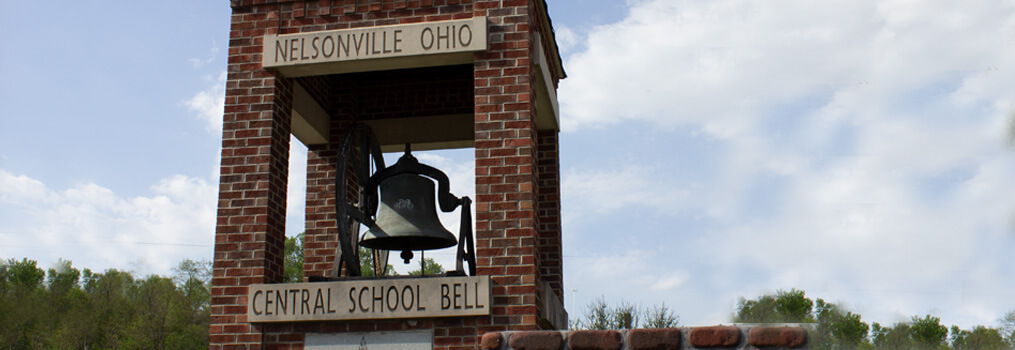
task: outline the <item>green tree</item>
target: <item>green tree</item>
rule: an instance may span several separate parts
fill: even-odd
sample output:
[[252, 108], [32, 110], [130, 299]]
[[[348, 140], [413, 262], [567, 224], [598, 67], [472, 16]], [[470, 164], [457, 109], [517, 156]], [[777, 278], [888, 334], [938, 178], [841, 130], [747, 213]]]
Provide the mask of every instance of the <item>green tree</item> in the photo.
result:
[[626, 329], [640, 328], [643, 319], [647, 328], [665, 328], [678, 326], [679, 317], [670, 310], [664, 304], [650, 308], [641, 309], [632, 304], [622, 301], [616, 306], [610, 306], [602, 296], [587, 304], [584, 314], [569, 322], [569, 328], [576, 330], [586, 329], [591, 330]]
[[601, 296], [594, 300], [587, 305], [585, 314], [574, 323], [574, 328], [577, 329], [604, 330], [614, 328], [612, 324], [612, 311], [604, 297]]
[[873, 323], [871, 333], [875, 349], [947, 349], [945, 342], [948, 332], [947, 328], [940, 324], [939, 318], [928, 315], [924, 317], [913, 316], [909, 322], [897, 323], [892, 328], [886, 328], [877, 323]]
[[210, 323], [210, 292], [211, 262], [206, 260], [196, 261], [186, 259], [174, 268], [176, 285], [182, 296], [170, 311], [169, 320], [170, 333], [166, 339], [166, 349], [207, 349]]
[[201, 305], [207, 305], [207, 301], [210, 287], [210, 281], [212, 274], [212, 265], [210, 261], [206, 260], [196, 261], [190, 259], [186, 259], [173, 268], [174, 274], [174, 281], [180, 288], [186, 298], [202, 302]]
[[908, 349], [912, 349], [916, 348], [911, 336], [911, 326], [907, 323], [897, 323], [892, 327], [883, 327], [875, 321], [871, 326], [873, 343], [875, 349], [890, 349], [895, 350]]
[[732, 321], [739, 323], [809, 323], [815, 321], [811, 314], [814, 303], [811, 299], [807, 298], [804, 291], [793, 289], [789, 291], [778, 290], [775, 295], [765, 295], [755, 300], [748, 300], [742, 297], [738, 304], [738, 311]]
[[648, 328], [664, 328], [677, 327], [679, 324], [679, 316], [675, 314], [663, 303], [659, 306], [645, 309], [645, 326]]
[[640, 316], [637, 308], [633, 305], [622, 301], [612, 312], [612, 328], [617, 329], [631, 329], [639, 327], [640, 321]]
[[957, 350], [1003, 350], [1009, 348], [1002, 335], [999, 329], [982, 326], [976, 326], [972, 331], [959, 329], [959, 327], [953, 325], [951, 328], [952, 347]]
[[414, 276], [430, 276], [443, 274], [447, 271], [438, 263], [431, 258], [423, 258], [421, 269], [412, 270], [407, 274]]
[[131, 286], [128, 291], [128, 299], [130, 303], [131, 316], [124, 333], [123, 348], [128, 349], [165, 349], [165, 343], [170, 333], [169, 318], [172, 308], [181, 300], [181, 295], [177, 292], [175, 284], [168, 278], [153, 275]]
[[[362, 276], [375, 276], [374, 263], [374, 250], [372, 249], [360, 246], [359, 250], [361, 273]], [[385, 270], [382, 276], [388, 276], [395, 275], [396, 272], [391, 264], [385, 264]]]
[[12, 287], [9, 281], [9, 271], [7, 261], [0, 260], [0, 323], [8, 326], [0, 328], [0, 346], [6, 345], [9, 349], [14, 336], [10, 326], [13, 322], [14, 313], [13, 304], [10, 296]]
[[49, 338], [47, 347], [65, 349], [85, 349], [92, 343], [99, 328], [96, 322], [93, 306], [87, 295], [79, 288], [75, 288], [65, 295], [64, 304], [68, 307], [59, 316], [59, 321]]
[[[303, 282], [304, 246], [305, 232], [292, 237], [287, 237], [284, 246], [284, 261], [283, 282], [288, 283]], [[375, 272], [373, 268], [374, 264], [374, 257], [373, 250], [360, 246], [359, 248], [360, 271], [362, 276], [374, 276]], [[383, 275], [387, 276], [397, 274], [392, 265], [387, 264]], [[442, 269], [439, 273], [444, 273]]]
[[45, 272], [36, 266], [36, 261], [11, 259], [0, 262], [0, 348], [19, 349], [208, 349], [210, 289], [210, 262], [185, 260], [176, 267], [174, 278], [151, 276], [143, 280], [134, 279], [129, 273], [113, 270], [95, 273], [88, 269], [81, 271], [73, 267], [69, 261], [61, 260]]
[[819, 297], [815, 302], [815, 317], [818, 324], [815, 329], [813, 343], [815, 348], [831, 349], [835, 348], [846, 349], [856, 349], [869, 346], [867, 338], [870, 327], [867, 323], [863, 322], [860, 315], [842, 309], [834, 303], [828, 303]]
[[80, 286], [81, 271], [73, 267], [70, 261], [59, 259], [54, 268], [50, 268], [47, 273], [47, 283], [49, 304], [51, 315], [48, 326], [43, 327], [59, 336], [48, 336], [46, 340], [47, 347], [58, 348], [85, 348], [92, 326], [88, 324], [91, 320], [89, 316], [91, 311], [90, 302]]
[[283, 282], [288, 283], [303, 282], [304, 246], [304, 236], [305, 232], [302, 232], [294, 237], [287, 237], [284, 244]]
[[48, 295], [43, 283], [45, 276], [45, 271], [37, 267], [36, 261], [25, 258], [20, 261], [13, 259], [8, 259], [4, 271], [5, 283], [3, 299], [3, 308], [4, 314], [0, 320], [4, 322], [0, 329], [0, 339], [9, 349], [45, 348], [45, 335], [53, 322], [53, 316], [47, 303]]
[[48, 278], [47, 285], [51, 293], [57, 296], [61, 296], [76, 288], [77, 290], [79, 279], [81, 274], [79, 269], [73, 268], [71, 261], [60, 259], [56, 264], [57, 266], [48, 270]]
[[740, 298], [737, 311], [733, 318], [733, 322], [742, 323], [816, 323], [809, 333], [811, 347], [817, 349], [847, 349], [868, 348], [872, 346], [868, 340], [870, 326], [862, 320], [861, 316], [843, 309], [834, 303], [829, 303], [820, 298], [814, 301], [807, 297], [804, 291], [792, 289], [788, 291], [779, 290], [774, 294], [765, 295], [751, 300]]
[[34, 291], [42, 286], [45, 276], [45, 271], [37, 267], [36, 261], [25, 258], [20, 262], [10, 258], [7, 263], [7, 275], [9, 282], [16, 291], [19, 290], [23, 292]]
[[1007, 313], [997, 321], [1001, 324], [999, 330], [1005, 338], [1011, 348], [1015, 349], [1015, 309]]
[[124, 338], [127, 332], [126, 326], [131, 320], [133, 310], [131, 300], [127, 296], [134, 283], [134, 278], [130, 273], [113, 269], [107, 270], [103, 273], [93, 273], [85, 268], [84, 273], [84, 290], [92, 302], [96, 328], [89, 342], [89, 348], [124, 348]]
[[940, 323], [940, 318], [929, 315], [922, 318], [915, 316], [911, 318], [911, 336], [915, 344], [922, 349], [936, 349], [944, 347], [948, 333], [948, 329]]

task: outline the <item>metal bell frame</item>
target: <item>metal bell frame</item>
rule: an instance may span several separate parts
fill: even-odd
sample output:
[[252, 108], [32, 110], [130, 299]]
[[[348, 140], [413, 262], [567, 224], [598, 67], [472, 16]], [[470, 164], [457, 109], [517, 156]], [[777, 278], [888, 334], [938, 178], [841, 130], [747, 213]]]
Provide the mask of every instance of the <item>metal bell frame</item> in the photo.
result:
[[[420, 163], [411, 153], [410, 145], [406, 143], [405, 152], [393, 166], [385, 167], [378, 140], [368, 125], [356, 123], [349, 128], [338, 153], [336, 181], [336, 202], [345, 205], [336, 205], [336, 218], [339, 230], [339, 249], [333, 276], [338, 278], [341, 264], [345, 265], [347, 274], [351, 276], [360, 276], [359, 268], [348, 268], [354, 266], [359, 267], [358, 246], [358, 234], [353, 234], [353, 226], [357, 227], [361, 223], [371, 228], [376, 227], [375, 221], [379, 205], [378, 188], [384, 180], [396, 175], [407, 174], [429, 177], [437, 182], [438, 190], [436, 195], [440, 209], [444, 212], [451, 212], [461, 206], [462, 211], [455, 270], [446, 275], [476, 275], [476, 260], [472, 228], [471, 205], [472, 201], [468, 196], [458, 197], [450, 193], [450, 181], [446, 174], [436, 168]], [[360, 161], [353, 169], [358, 179], [369, 178], [365, 184], [359, 180], [358, 202], [352, 205], [346, 201], [347, 193], [346, 171], [354, 139], [359, 139], [360, 151], [358, 157]], [[374, 249], [375, 272], [382, 272], [387, 263], [388, 250]], [[380, 170], [372, 175], [368, 175], [371, 166], [370, 162]], [[379, 262], [378, 255], [378, 251], [383, 252], [383, 262]], [[468, 271], [463, 265], [468, 262]]]
[[[344, 264], [348, 276], [361, 276], [358, 247], [359, 231], [360, 224], [368, 224], [373, 222], [372, 215], [376, 213], [378, 204], [376, 196], [368, 195], [365, 189], [366, 181], [372, 174], [372, 169], [384, 169], [384, 159], [378, 140], [368, 125], [356, 123], [349, 126], [344, 135], [336, 156], [335, 195], [336, 218], [339, 238], [335, 262], [329, 278], [339, 278]], [[381, 274], [387, 269], [388, 250], [373, 250], [374, 270], [376, 276]], [[350, 170], [358, 181], [354, 192], [348, 186], [347, 174]], [[356, 201], [352, 204], [346, 199], [355, 194]]]

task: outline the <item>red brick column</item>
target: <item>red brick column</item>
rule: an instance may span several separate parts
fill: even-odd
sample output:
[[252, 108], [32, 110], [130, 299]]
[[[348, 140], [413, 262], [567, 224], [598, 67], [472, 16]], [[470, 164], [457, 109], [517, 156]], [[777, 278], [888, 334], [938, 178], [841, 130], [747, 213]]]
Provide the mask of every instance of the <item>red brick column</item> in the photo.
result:
[[219, 202], [212, 287], [211, 328], [211, 349], [261, 349], [262, 335], [260, 330], [246, 322], [247, 288], [249, 284], [281, 281], [284, 243], [292, 87], [291, 82], [261, 69], [252, 52], [260, 52], [260, 38], [266, 31], [255, 28], [270, 17], [270, 13], [233, 13], [224, 118]]
[[475, 1], [474, 16], [487, 16], [490, 23], [489, 50], [475, 55], [475, 147], [476, 169], [476, 239], [479, 274], [493, 276], [493, 327], [482, 331], [538, 329], [538, 291], [539, 271], [537, 259], [539, 255], [536, 208], [537, 179], [536, 172], [535, 107], [531, 100], [534, 95], [529, 5], [527, 1]]
[[[333, 121], [331, 128], [331, 144], [308, 146], [308, 152], [305, 225], [304, 248], [304, 279], [314, 276], [331, 276], [337, 260], [338, 238], [338, 230], [336, 218], [336, 191], [338, 187], [335, 182], [337, 162], [337, 155], [345, 129], [350, 123]], [[355, 185], [357, 180], [354, 174], [347, 173], [350, 188]], [[345, 120], [346, 118], [332, 117]]]
[[563, 287], [563, 271], [560, 206], [559, 144], [557, 130], [540, 130], [538, 134], [538, 190], [537, 205], [539, 221], [540, 269], [542, 280], [548, 282], [553, 292], [560, 300], [562, 304], [564, 300]]
[[335, 217], [335, 186], [336, 148], [331, 145], [308, 147], [306, 202], [304, 249], [304, 277], [315, 276], [328, 276], [331, 272], [336, 258], [335, 253], [338, 246], [338, 235]]

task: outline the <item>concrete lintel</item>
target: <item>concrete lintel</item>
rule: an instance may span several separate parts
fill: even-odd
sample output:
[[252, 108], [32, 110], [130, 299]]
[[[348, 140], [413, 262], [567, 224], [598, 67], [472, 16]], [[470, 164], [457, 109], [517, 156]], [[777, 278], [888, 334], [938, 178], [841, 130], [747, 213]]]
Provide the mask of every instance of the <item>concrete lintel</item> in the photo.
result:
[[474, 56], [472, 52], [462, 53], [440, 54], [365, 60], [332, 62], [294, 66], [286, 66], [273, 68], [287, 77], [297, 77], [336, 74], [375, 71], [404, 69], [466, 64], [474, 62]]
[[553, 74], [551, 75], [544, 51], [540, 40], [533, 40], [536, 58], [537, 56], [536, 69], [536, 98], [537, 120], [537, 128], [541, 130], [560, 130], [559, 113], [559, 108], [556, 94], [556, 90], [552, 81]]
[[309, 145], [325, 144], [329, 143], [330, 139], [329, 129], [330, 121], [329, 115], [299, 83], [294, 82], [292, 124], [292, 134], [304, 144]]

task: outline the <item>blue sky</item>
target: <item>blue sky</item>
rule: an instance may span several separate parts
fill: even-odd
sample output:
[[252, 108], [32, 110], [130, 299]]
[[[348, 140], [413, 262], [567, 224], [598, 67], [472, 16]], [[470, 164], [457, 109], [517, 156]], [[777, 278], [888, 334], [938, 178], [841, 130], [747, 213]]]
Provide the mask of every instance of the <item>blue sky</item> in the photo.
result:
[[[1015, 2], [998, 0], [909, 2], [905, 1], [590, 1], [550, 1], [550, 12], [569, 77], [560, 84], [566, 306], [575, 314], [596, 297], [648, 306], [666, 302], [688, 326], [727, 322], [739, 296], [753, 297], [780, 289], [799, 288], [885, 324], [929, 313], [959, 326], [991, 325], [1015, 303], [1015, 130]], [[120, 268], [142, 273], [168, 273], [180, 259], [211, 259], [229, 13], [228, 1], [184, 1], [161, 4], [57, 1], [0, 3], [0, 27], [6, 35], [0, 57], [0, 203], [0, 259], [30, 257], [48, 268], [60, 257], [91, 269]], [[449, 172], [458, 195], [473, 193], [471, 149], [422, 154], [421, 159]], [[302, 187], [291, 187], [288, 232], [302, 231]], [[304, 148], [294, 146], [292, 184], [303, 184]], [[450, 265], [450, 252], [432, 254]], [[444, 220], [455, 232], [455, 219]]]

